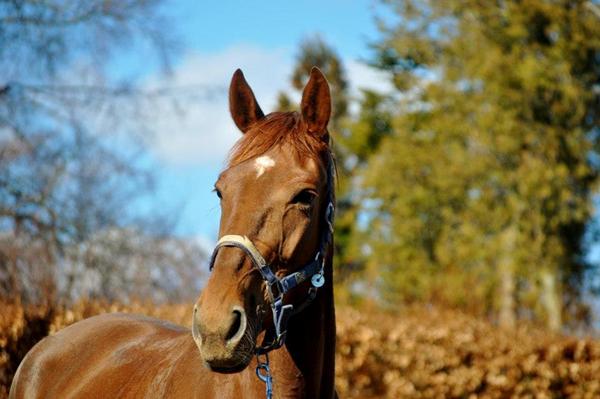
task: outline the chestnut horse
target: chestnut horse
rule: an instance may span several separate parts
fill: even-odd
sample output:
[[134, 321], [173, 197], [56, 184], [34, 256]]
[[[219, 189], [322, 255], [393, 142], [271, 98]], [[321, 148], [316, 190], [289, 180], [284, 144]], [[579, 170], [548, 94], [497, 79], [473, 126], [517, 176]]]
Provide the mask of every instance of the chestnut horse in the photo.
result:
[[77, 323], [41, 341], [27, 354], [16, 373], [9, 398], [262, 398], [272, 396], [279, 398], [335, 398], [334, 378], [335, 322], [332, 279], [333, 162], [327, 128], [332, 105], [326, 78], [314, 67], [302, 95], [300, 112], [273, 112], [265, 117], [240, 69], [233, 74], [229, 94], [230, 113], [243, 135], [232, 151], [227, 167], [219, 176], [214, 188], [221, 201], [220, 239], [211, 259], [211, 275], [194, 308], [191, 330], [148, 317], [123, 314], [103, 314]]

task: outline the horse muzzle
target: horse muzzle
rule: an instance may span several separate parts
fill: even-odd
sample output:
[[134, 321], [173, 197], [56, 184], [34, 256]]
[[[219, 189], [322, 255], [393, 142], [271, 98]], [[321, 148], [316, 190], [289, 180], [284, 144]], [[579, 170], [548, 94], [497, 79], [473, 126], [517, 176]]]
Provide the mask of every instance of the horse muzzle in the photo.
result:
[[250, 327], [246, 313], [241, 306], [233, 306], [229, 315], [218, 319], [212, 318], [209, 323], [200, 313], [200, 308], [196, 305], [194, 309], [192, 325], [192, 333], [195, 342], [207, 367], [216, 372], [239, 372], [247, 366], [254, 354], [255, 340], [255, 334]]

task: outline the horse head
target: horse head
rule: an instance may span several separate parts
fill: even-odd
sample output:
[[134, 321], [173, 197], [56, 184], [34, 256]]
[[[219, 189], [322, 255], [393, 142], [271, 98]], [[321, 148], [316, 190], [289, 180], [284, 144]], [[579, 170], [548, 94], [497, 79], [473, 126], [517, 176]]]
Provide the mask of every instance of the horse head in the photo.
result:
[[203, 359], [211, 370], [223, 372], [235, 372], [244, 369], [257, 351], [259, 335], [271, 336], [272, 346], [281, 345], [285, 334], [285, 320], [293, 308], [315, 292], [322, 282], [322, 258], [330, 240], [333, 197], [333, 160], [330, 152], [327, 125], [331, 111], [331, 98], [327, 80], [317, 68], [313, 68], [303, 93], [299, 112], [273, 112], [265, 116], [240, 69], [234, 73], [229, 90], [230, 115], [243, 135], [232, 150], [228, 164], [215, 183], [215, 191], [221, 200], [220, 240], [211, 260], [211, 274], [194, 308], [193, 335]]

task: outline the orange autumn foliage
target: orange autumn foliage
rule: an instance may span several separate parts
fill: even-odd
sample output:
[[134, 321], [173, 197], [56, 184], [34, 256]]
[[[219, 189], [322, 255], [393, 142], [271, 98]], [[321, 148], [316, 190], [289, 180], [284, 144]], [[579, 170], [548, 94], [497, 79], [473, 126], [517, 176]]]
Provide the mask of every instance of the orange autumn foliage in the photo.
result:
[[[415, 305], [394, 315], [380, 311], [363, 311], [342, 307], [337, 310], [337, 336], [336, 383], [340, 398], [449, 398], [556, 397], [591, 398], [600, 396], [600, 341], [555, 335], [524, 324], [513, 331], [500, 330], [489, 322], [455, 311]], [[27, 307], [17, 304], [0, 303], [0, 398], [6, 398], [13, 374], [19, 362], [31, 346], [44, 336], [84, 318], [107, 312], [134, 312], [169, 320], [187, 326], [192, 317], [190, 304], [156, 306], [151, 304], [135, 303], [127, 305], [92, 301], [82, 301], [69, 308], [55, 308], [48, 306]]]

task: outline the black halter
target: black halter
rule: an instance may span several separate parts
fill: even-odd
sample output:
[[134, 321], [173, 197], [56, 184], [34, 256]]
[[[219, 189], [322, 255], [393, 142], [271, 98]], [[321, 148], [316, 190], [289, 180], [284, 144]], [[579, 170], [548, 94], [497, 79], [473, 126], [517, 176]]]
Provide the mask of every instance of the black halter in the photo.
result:
[[[316, 296], [318, 288], [324, 285], [324, 265], [328, 249], [332, 241], [334, 216], [335, 211], [334, 202], [334, 162], [330, 153], [327, 171], [327, 189], [328, 201], [325, 216], [326, 227], [321, 235], [320, 246], [313, 260], [299, 269], [299, 270], [281, 278], [277, 277], [264, 258], [249, 238], [239, 235], [226, 235], [220, 238], [211, 256], [209, 270], [212, 270], [219, 249], [223, 247], [235, 247], [240, 249], [248, 255], [259, 272], [265, 283], [269, 297], [275, 331], [273, 339], [270, 343], [264, 343], [256, 349], [257, 354], [265, 354], [272, 350], [279, 348], [285, 343], [288, 321], [291, 316], [305, 308]], [[283, 298], [286, 293], [310, 278], [311, 282], [307, 297], [303, 303], [295, 309], [293, 304], [283, 304]]]

